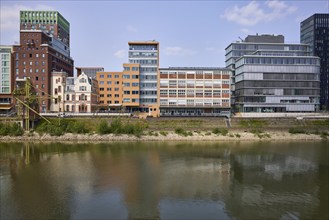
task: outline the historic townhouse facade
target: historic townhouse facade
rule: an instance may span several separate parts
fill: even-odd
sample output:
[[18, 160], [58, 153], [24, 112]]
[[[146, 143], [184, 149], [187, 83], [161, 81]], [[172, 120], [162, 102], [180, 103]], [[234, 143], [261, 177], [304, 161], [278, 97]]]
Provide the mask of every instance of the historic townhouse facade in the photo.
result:
[[167, 68], [160, 68], [160, 116], [210, 116], [229, 115], [230, 109], [230, 83], [231, 71], [225, 68], [199, 67], [171, 67]]
[[67, 77], [67, 73], [63, 72], [53, 72], [51, 80], [52, 84], [51, 90], [52, 94], [51, 111], [54, 112], [84, 113], [91, 113], [96, 112], [98, 105], [98, 84], [96, 80], [89, 77], [83, 73], [77, 77]]

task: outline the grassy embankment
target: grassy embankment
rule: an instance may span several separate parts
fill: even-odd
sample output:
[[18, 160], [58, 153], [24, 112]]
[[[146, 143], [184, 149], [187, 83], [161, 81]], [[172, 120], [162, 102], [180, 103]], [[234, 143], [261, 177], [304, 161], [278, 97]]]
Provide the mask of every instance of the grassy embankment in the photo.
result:
[[[245, 132], [252, 133], [255, 137], [262, 138], [270, 138], [273, 132], [284, 132], [292, 134], [313, 134], [318, 135], [325, 139], [329, 138], [329, 119], [312, 119], [300, 121], [292, 118], [270, 119], [249, 119], [235, 118], [231, 119], [231, 127], [227, 128], [224, 118], [152, 118], [148, 119], [122, 118], [88, 118], [66, 119], [50, 119], [51, 124], [43, 121], [38, 124], [34, 131], [40, 134], [49, 134], [52, 136], [60, 136], [66, 133], [81, 134], [113, 134], [117, 135], [124, 134], [133, 135], [137, 137], [145, 136], [166, 136], [171, 133], [175, 133], [181, 136], [210, 136], [210, 135], [240, 138], [241, 134]], [[0, 123], [0, 136], [10, 135], [11, 136], [19, 136], [23, 134], [23, 131], [13, 124], [5, 123]], [[33, 130], [26, 135], [33, 135]]]

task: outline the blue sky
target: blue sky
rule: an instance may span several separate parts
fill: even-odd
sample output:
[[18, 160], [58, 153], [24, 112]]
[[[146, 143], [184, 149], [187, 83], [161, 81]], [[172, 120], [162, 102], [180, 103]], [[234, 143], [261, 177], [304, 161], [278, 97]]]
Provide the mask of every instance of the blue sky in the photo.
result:
[[107, 71], [120, 71], [123, 63], [128, 61], [128, 41], [141, 40], [156, 40], [160, 42], [160, 67], [179, 66], [225, 66], [225, 49], [230, 43], [245, 37], [249, 34], [281, 34], [285, 36], [285, 41], [291, 43], [299, 43], [300, 22], [315, 13], [329, 13], [329, 0], [321, 0], [299, 1], [295, 0], [285, 1], [274, 0], [266, 1], [223, 1], [219, 0], [207, 1], [105, 1], [11, 1], [1, 0], [0, 27], [0, 45], [10, 45], [19, 42], [19, 10], [57, 10], [70, 22], [71, 30], [71, 55], [75, 62], [75, 66], [102, 66]]

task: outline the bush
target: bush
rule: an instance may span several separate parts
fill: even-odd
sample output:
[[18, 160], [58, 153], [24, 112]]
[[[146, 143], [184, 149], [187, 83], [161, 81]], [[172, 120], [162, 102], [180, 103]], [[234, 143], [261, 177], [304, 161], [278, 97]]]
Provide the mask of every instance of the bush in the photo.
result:
[[163, 136], [167, 136], [168, 134], [168, 132], [164, 131], [160, 131], [160, 134]]
[[184, 133], [185, 131], [184, 132], [183, 128], [176, 128], [175, 131], [175, 133], [180, 135]]
[[111, 127], [110, 125], [111, 131], [111, 132], [115, 134], [119, 134], [123, 132], [122, 123], [120, 119], [118, 118], [114, 119], [111, 123]]
[[16, 123], [13, 123], [10, 128], [10, 135], [13, 136], [20, 136], [24, 134], [24, 131], [20, 125]]
[[98, 124], [96, 130], [97, 128], [97, 133], [100, 134], [106, 134], [110, 133], [110, 127], [109, 127], [107, 122], [104, 120], [103, 120]]
[[294, 134], [306, 134], [307, 133], [304, 129], [300, 128], [290, 128], [289, 131], [289, 133]]
[[24, 131], [20, 125], [16, 123], [0, 123], [0, 135], [3, 136], [9, 135], [10, 136], [20, 136], [24, 134]]
[[84, 123], [80, 121], [73, 121], [67, 125], [66, 133], [67, 132], [81, 134], [89, 133], [89, 129], [86, 127], [85, 123]]
[[241, 135], [237, 133], [236, 135], [235, 133], [235, 137], [240, 138], [241, 136]]

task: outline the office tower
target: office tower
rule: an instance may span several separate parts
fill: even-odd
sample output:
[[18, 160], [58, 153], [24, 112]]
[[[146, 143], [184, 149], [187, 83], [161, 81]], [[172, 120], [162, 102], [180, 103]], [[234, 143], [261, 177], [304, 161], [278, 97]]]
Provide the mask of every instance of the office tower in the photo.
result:
[[82, 72], [83, 73], [87, 75], [87, 76], [92, 78], [96, 78], [96, 73], [99, 72], [104, 72], [104, 68], [102, 67], [75, 67], [75, 68], [77, 72], [77, 76], [80, 76]]
[[0, 114], [7, 114], [13, 106], [13, 99], [12, 92], [14, 88], [13, 69], [13, 46], [0, 46]]
[[310, 55], [309, 45], [303, 44], [284, 44], [282, 36], [273, 36], [269, 38], [270, 35], [261, 36], [247, 37], [245, 41], [232, 43], [226, 48], [226, 65], [234, 71], [235, 105], [235, 112], [313, 112], [319, 110], [319, 100], [320, 84], [319, 79], [320, 63], [319, 58]]
[[149, 111], [155, 112], [153, 111], [159, 112], [158, 85], [158, 79], [159, 57], [159, 43], [155, 41], [143, 41], [139, 42], [129, 42], [129, 61], [127, 62], [132, 63], [139, 64], [140, 66], [139, 91], [140, 89], [140, 111], [149, 113]]
[[[50, 87], [51, 81], [51, 72], [56, 71], [61, 71], [66, 72], [69, 76], [73, 76], [73, 61], [70, 56], [69, 43], [69, 32], [65, 33], [69, 30], [69, 24], [64, 18], [64, 20], [68, 29], [64, 29], [62, 16], [57, 12], [48, 12], [49, 18], [44, 17], [45, 12], [47, 16], [47, 12], [30, 11], [21, 11], [20, 45], [14, 47], [15, 56], [14, 66], [15, 78], [18, 79], [31, 78], [32, 88], [35, 92], [39, 101], [39, 112], [49, 112], [51, 95]], [[48, 27], [51, 28], [53, 26], [55, 28], [54, 32], [49, 32]]]
[[168, 68], [160, 68], [160, 116], [230, 116], [230, 77], [231, 73], [230, 69], [211, 67], [170, 67]]
[[313, 56], [317, 56], [320, 57], [320, 107], [325, 110], [329, 110], [329, 14], [315, 14], [301, 22], [300, 27], [300, 37], [301, 43], [308, 44], [311, 46], [311, 51]]

